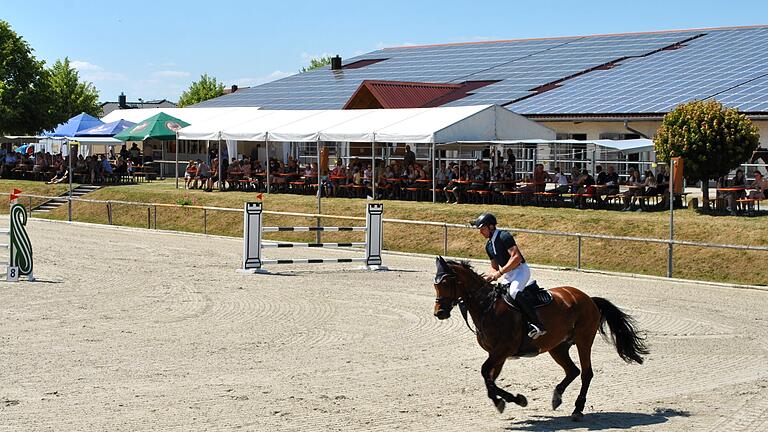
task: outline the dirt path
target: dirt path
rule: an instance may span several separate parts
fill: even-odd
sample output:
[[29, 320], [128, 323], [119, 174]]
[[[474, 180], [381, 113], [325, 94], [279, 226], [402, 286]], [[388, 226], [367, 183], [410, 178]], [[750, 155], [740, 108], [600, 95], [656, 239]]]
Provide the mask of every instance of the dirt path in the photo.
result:
[[[533, 270], [541, 286], [572, 285], [607, 298], [635, 315], [649, 335], [652, 352], [644, 366], [623, 364], [609, 344], [596, 340], [594, 352], [595, 374], [583, 423], [573, 424], [567, 419], [578, 391], [578, 382], [569, 388], [559, 411], [549, 409], [551, 391], [563, 373], [548, 355], [508, 362], [500, 378], [504, 388], [527, 395], [530, 405], [524, 409], [512, 405], [500, 416], [486, 398], [479, 368], [485, 356], [457, 314], [445, 323], [433, 319], [433, 259], [387, 254], [384, 261], [393, 271], [372, 273], [351, 270], [344, 265], [272, 266], [277, 275], [236, 275], [241, 255], [240, 240], [37, 221], [28, 228], [34, 245], [37, 283], [0, 284], [0, 430], [284, 430], [407, 431], [598, 430], [765, 430], [768, 426], [768, 292], [541, 269]], [[345, 251], [270, 250], [266, 256], [334, 256]]]

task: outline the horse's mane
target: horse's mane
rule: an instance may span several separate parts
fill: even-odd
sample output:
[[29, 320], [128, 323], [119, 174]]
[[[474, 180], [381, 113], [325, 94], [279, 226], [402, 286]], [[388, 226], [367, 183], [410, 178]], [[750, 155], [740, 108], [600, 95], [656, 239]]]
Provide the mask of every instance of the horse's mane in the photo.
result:
[[498, 295], [497, 291], [494, 285], [484, 279], [483, 275], [476, 272], [468, 260], [463, 260], [459, 261], [455, 260], [447, 260], [446, 263], [452, 267], [458, 267], [465, 270], [471, 279], [478, 295], [477, 298], [484, 309], [493, 305]]

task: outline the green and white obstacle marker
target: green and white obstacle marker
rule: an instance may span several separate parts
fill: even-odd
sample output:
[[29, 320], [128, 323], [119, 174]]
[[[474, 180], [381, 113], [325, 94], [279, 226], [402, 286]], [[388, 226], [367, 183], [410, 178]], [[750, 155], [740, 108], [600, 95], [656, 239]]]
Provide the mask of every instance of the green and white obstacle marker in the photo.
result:
[[27, 212], [23, 205], [16, 203], [14, 199], [11, 204], [10, 215], [10, 226], [6, 229], [0, 228], [0, 233], [10, 236], [8, 244], [0, 244], [0, 247], [5, 247], [9, 249], [9, 258], [8, 262], [1, 262], [7, 266], [5, 272], [7, 281], [19, 281], [20, 276], [26, 276], [29, 281], [34, 281], [33, 268], [33, 259], [31, 242], [25, 228], [27, 221]]
[[[238, 272], [251, 273], [263, 273], [262, 264], [308, 264], [331, 263], [345, 263], [360, 262], [364, 264], [363, 268], [367, 270], [388, 270], [382, 263], [381, 251], [383, 240], [383, 204], [367, 204], [366, 221], [366, 226], [348, 227], [266, 227], [262, 226], [262, 204], [258, 202], [249, 202], [244, 205], [244, 246], [242, 267]], [[262, 243], [262, 234], [266, 232], [281, 232], [283, 231], [335, 231], [354, 231], [365, 232], [365, 242], [353, 243]], [[261, 254], [263, 248], [330, 248], [365, 247], [365, 257], [333, 258], [304, 258], [282, 259], [264, 259]]]

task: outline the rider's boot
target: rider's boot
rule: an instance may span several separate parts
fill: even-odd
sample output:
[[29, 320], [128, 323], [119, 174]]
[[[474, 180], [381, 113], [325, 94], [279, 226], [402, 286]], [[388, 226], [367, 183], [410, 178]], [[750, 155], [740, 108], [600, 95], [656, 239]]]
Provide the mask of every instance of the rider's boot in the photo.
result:
[[533, 306], [529, 302], [527, 298], [521, 293], [516, 296], [515, 300], [523, 313], [528, 319], [532, 328], [532, 330], [527, 335], [533, 339], [537, 339], [547, 333], [547, 332], [540, 320]]

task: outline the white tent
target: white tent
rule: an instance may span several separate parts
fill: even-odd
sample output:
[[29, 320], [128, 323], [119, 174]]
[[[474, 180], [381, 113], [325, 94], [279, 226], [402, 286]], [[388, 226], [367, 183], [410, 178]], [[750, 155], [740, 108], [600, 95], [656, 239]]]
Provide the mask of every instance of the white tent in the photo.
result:
[[205, 120], [179, 130], [179, 139], [198, 139], [202, 136], [213, 137], [220, 132], [219, 139], [248, 141], [297, 142], [328, 141], [438, 143], [461, 140], [503, 140], [534, 138], [554, 140], [555, 134], [553, 130], [529, 120], [502, 107], [493, 105], [479, 106], [373, 110], [294, 110], [276, 111], [262, 110], [244, 122], [231, 121], [227, 116], [219, 116]]
[[197, 122], [180, 130], [178, 135], [179, 139], [198, 140], [217, 140], [221, 139], [221, 131], [262, 117], [274, 115], [276, 111], [261, 110], [256, 111], [240, 111], [230, 112], [223, 115], [208, 118]]
[[221, 107], [217, 108], [154, 108], [114, 110], [100, 119], [106, 123], [123, 119], [136, 123], [162, 112], [185, 121], [192, 125], [212, 119], [230, 115], [242, 116], [253, 115], [260, 109], [257, 107]]
[[[307, 118], [317, 115], [322, 114], [325, 110], [282, 110], [280, 111], [272, 111], [272, 115], [255, 118], [250, 121], [220, 130], [222, 139], [244, 141], [274, 141], [271, 135], [271, 131], [275, 130], [287, 125], [294, 125], [298, 122]], [[218, 128], [218, 125], [213, 124], [210, 126], [214, 129]], [[184, 128], [178, 133], [183, 136]]]

